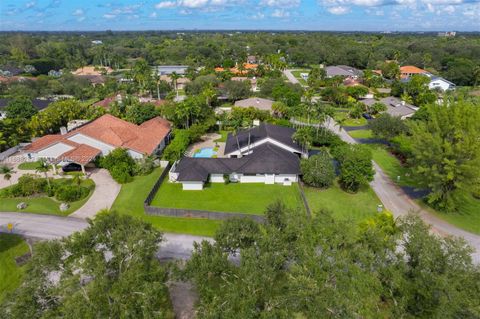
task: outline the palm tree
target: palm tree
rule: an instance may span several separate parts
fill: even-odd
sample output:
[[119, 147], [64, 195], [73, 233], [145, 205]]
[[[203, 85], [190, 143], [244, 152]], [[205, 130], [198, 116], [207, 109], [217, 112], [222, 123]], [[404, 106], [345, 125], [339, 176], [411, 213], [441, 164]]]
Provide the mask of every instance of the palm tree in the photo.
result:
[[474, 86], [477, 86], [480, 82], [480, 66], [476, 66], [473, 71], [474, 79]]
[[35, 169], [35, 171], [39, 173], [43, 173], [46, 179], [49, 190], [50, 188], [50, 182], [47, 173], [49, 170], [48, 164], [45, 159], [41, 159], [38, 161], [38, 165]]
[[241, 128], [241, 124], [242, 124], [240, 119], [234, 119], [232, 123], [233, 130], [233, 134], [236, 138], [237, 145], [239, 153], [239, 157], [243, 157], [242, 156], [241, 150], [238, 137], [238, 134]]
[[4, 179], [10, 182], [10, 180], [12, 176], [13, 172], [14, 173], [16, 172], [11, 168], [5, 165], [0, 167], [0, 174], [2, 174], [4, 175]]
[[178, 98], [177, 82], [177, 81], [180, 77], [176, 72], [172, 72], [170, 76], [170, 77], [172, 81], [172, 83], [174, 87], [175, 93], [176, 91], [176, 95]]
[[302, 127], [297, 130], [293, 136], [293, 139], [302, 146], [302, 153], [306, 153], [311, 145], [312, 141], [312, 136], [309, 127]]

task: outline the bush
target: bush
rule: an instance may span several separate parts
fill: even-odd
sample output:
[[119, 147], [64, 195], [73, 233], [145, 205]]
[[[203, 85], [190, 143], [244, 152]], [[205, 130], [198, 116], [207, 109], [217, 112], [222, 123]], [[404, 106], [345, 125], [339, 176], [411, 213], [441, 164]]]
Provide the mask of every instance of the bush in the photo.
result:
[[340, 184], [344, 190], [351, 192], [357, 192], [362, 185], [364, 185], [373, 180], [374, 172], [372, 162], [372, 155], [369, 149], [362, 145], [344, 145], [346, 146], [339, 147], [332, 151], [339, 162], [340, 166]]
[[4, 197], [22, 197], [33, 196], [31, 195], [46, 193], [48, 186], [47, 182], [45, 178], [38, 178], [33, 175], [29, 174], [25, 174], [19, 178], [18, 183], [7, 188], [2, 192]]
[[398, 136], [402, 134], [406, 134], [408, 131], [408, 127], [400, 117], [395, 117], [388, 114], [382, 114], [377, 118], [369, 122], [368, 126], [372, 131], [372, 132], [375, 137], [384, 139], [389, 141]]
[[109, 171], [111, 175], [114, 180], [121, 184], [124, 184], [132, 181], [133, 179], [132, 175], [128, 172], [129, 169], [127, 164], [125, 163], [119, 163], [111, 168]]
[[62, 185], [58, 187], [57, 187], [55, 191], [55, 198], [60, 201], [67, 202], [73, 202], [84, 198], [88, 196], [90, 190], [86, 187], [75, 185]]
[[301, 170], [303, 175], [302, 180], [308, 185], [315, 187], [322, 188], [326, 188], [331, 186], [335, 178], [335, 171], [334, 166], [332, 160], [326, 151], [322, 151], [322, 152], [301, 161]]
[[163, 153], [163, 159], [173, 162], [180, 159], [183, 155], [191, 141], [191, 136], [189, 130], [178, 129], [173, 132], [174, 137], [170, 144], [166, 147]]
[[121, 148], [117, 148], [111, 152], [106, 156], [102, 158], [98, 161], [99, 166], [108, 169], [111, 175], [117, 182], [122, 184], [130, 182], [134, 173], [137, 168], [137, 164], [133, 158], [129, 155], [126, 149]]

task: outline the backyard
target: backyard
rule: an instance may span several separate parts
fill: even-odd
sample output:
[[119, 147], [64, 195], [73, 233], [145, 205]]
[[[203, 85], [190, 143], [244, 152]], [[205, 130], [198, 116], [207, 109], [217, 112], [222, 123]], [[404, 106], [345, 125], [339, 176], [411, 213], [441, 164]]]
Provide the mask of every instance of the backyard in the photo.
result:
[[299, 70], [295, 70], [291, 71], [291, 72], [296, 79], [303, 85], [307, 85], [307, 82], [301, 77], [301, 73], [305, 73], [309, 74], [310, 70], [308, 69], [301, 69]]
[[281, 200], [288, 206], [294, 208], [302, 208], [302, 204], [298, 187], [296, 183], [291, 186], [285, 186], [277, 184], [271, 185], [266, 185], [262, 183], [232, 183], [228, 184], [218, 183], [212, 183], [208, 185], [201, 191], [183, 191], [181, 183], [170, 183], [165, 179], [156, 195], [151, 205], [154, 206], [168, 208], [176, 208], [202, 210], [225, 212], [234, 212], [252, 214], [263, 214], [268, 205], [277, 200]]
[[29, 252], [29, 248], [25, 241], [20, 236], [11, 234], [0, 234], [0, 303], [2, 302], [6, 294], [20, 285], [24, 271], [24, 266], [18, 267], [16, 263], [15, 258], [23, 255]]
[[112, 209], [120, 213], [130, 215], [138, 218], [150, 223], [156, 228], [162, 231], [177, 233], [183, 233], [195, 235], [212, 236], [221, 223], [220, 221], [204, 219], [168, 217], [164, 216], [148, 216], [144, 211], [143, 203], [148, 194], [155, 183], [158, 179], [163, 169], [157, 167], [153, 172], [145, 176], [135, 176], [133, 181], [127, 184], [122, 185], [122, 188], [113, 205]]
[[327, 189], [320, 189], [308, 187], [305, 187], [305, 194], [313, 215], [323, 209], [330, 211], [334, 217], [341, 219], [349, 219], [355, 221], [360, 221], [375, 214], [378, 206], [381, 203], [374, 192], [370, 187], [366, 186], [362, 188], [355, 194], [348, 193], [344, 191], [336, 184]]

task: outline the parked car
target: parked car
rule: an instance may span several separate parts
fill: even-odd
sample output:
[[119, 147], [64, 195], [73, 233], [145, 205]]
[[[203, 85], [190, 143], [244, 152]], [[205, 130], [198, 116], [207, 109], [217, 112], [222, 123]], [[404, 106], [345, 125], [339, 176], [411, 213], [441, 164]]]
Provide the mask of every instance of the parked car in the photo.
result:
[[70, 163], [62, 167], [63, 172], [71, 172], [82, 171], [81, 166], [78, 164], [74, 163]]
[[372, 115], [371, 115], [367, 113], [363, 113], [362, 115], [365, 119], [369, 120], [373, 119]]

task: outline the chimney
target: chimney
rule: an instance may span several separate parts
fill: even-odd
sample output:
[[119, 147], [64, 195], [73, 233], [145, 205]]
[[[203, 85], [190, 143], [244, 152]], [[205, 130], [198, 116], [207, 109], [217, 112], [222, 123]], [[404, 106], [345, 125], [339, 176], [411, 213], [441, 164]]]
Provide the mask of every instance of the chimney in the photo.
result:
[[60, 128], [60, 134], [63, 135], [67, 134], [67, 128], [63, 126]]

